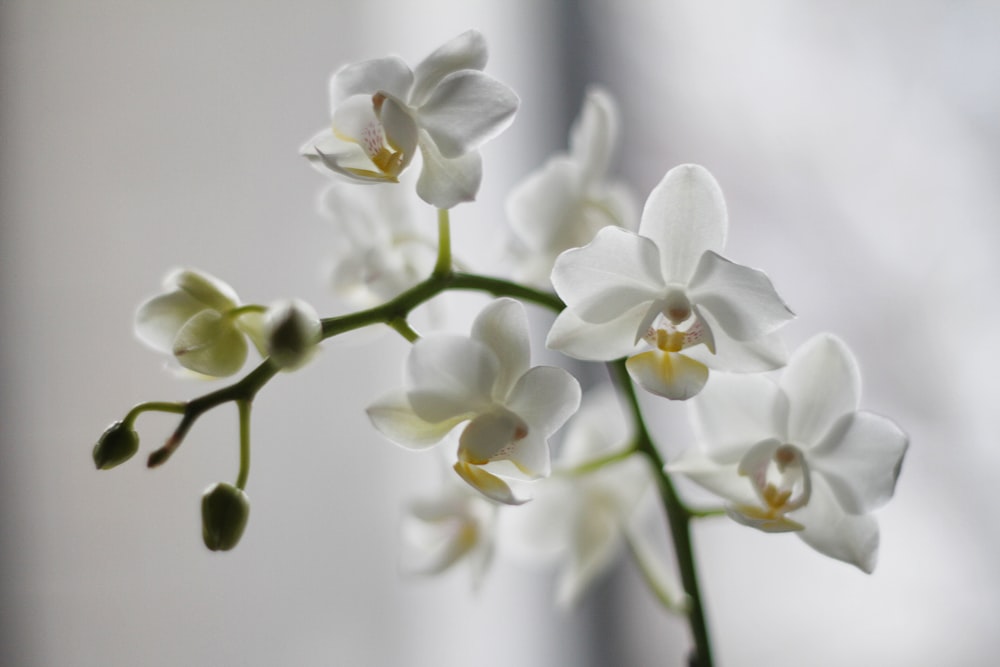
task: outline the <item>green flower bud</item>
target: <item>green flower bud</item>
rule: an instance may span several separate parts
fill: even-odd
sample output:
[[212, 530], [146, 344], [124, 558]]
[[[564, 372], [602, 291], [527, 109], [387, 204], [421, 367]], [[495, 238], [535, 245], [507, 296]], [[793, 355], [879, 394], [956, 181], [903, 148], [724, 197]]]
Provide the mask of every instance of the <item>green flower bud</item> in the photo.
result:
[[270, 306], [264, 320], [263, 330], [268, 355], [275, 364], [284, 370], [295, 370], [308, 361], [322, 337], [322, 325], [316, 312], [309, 304], [297, 299], [293, 299], [274, 303]]
[[92, 454], [95, 465], [98, 469], [107, 470], [115, 467], [131, 458], [137, 452], [139, 445], [139, 436], [130, 424], [126, 425], [122, 420], [114, 423], [103, 433], [94, 447]]
[[203, 495], [201, 509], [204, 542], [208, 549], [215, 551], [227, 551], [235, 547], [241, 538], [247, 523], [249, 512], [249, 502], [246, 493], [230, 484], [220, 482], [208, 488]]

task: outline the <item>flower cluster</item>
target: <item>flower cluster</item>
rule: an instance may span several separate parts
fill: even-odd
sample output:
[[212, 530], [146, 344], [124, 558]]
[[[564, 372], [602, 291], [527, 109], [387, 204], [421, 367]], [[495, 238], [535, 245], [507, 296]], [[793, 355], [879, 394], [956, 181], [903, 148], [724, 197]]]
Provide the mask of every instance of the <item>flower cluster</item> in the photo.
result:
[[[611, 173], [620, 113], [609, 91], [589, 88], [566, 151], [553, 156], [509, 192], [506, 276], [458, 271], [451, 253], [449, 208], [476, 198], [483, 173], [478, 147], [509, 125], [520, 101], [510, 88], [484, 72], [488, 54], [482, 34], [471, 30], [445, 43], [412, 69], [395, 55], [344, 66], [330, 79], [331, 125], [305, 143], [301, 154], [332, 180], [323, 191], [320, 208], [341, 236], [331, 280], [335, 292], [363, 309], [325, 319], [300, 299], [286, 299], [267, 306], [241, 303], [232, 287], [205, 273], [186, 268], [169, 274], [162, 293], [138, 307], [136, 336], [195, 375], [219, 378], [239, 372], [253, 346], [263, 361], [240, 381], [185, 403], [141, 403], [102, 435], [92, 454], [103, 470], [122, 464], [140, 448], [134, 420], [146, 410], [180, 414], [180, 424], [164, 446], [150, 454], [150, 466], [163, 464], [203, 412], [230, 401], [239, 407], [240, 469], [236, 484], [214, 484], [203, 498], [203, 537], [210, 550], [234, 548], [247, 527], [250, 407], [257, 392], [279, 371], [293, 371], [307, 363], [321, 342], [357, 328], [386, 324], [411, 343], [400, 386], [371, 401], [366, 414], [380, 435], [410, 450], [437, 449], [447, 463], [436, 492], [410, 504], [403, 540], [411, 570], [435, 574], [465, 561], [479, 583], [500, 546], [560, 565], [557, 599], [571, 605], [623, 550], [631, 554], [653, 593], [668, 609], [688, 614], [703, 661], [710, 656], [687, 525], [700, 516], [726, 514], [739, 524], [770, 533], [791, 532], [823, 555], [873, 571], [879, 531], [871, 512], [891, 498], [909, 440], [893, 421], [860, 409], [860, 368], [844, 341], [821, 333], [787, 356], [780, 331], [794, 316], [765, 273], [724, 257], [729, 218], [721, 187], [705, 167], [687, 163], [668, 170], [639, 210], [627, 188]], [[491, 295], [465, 335], [440, 326], [420, 334], [410, 321], [413, 310], [454, 288]], [[688, 402], [698, 442], [668, 462], [643, 412], [663, 400]], [[683, 475], [717, 495], [722, 508], [695, 510], [674, 490], [674, 475]], [[569, 358], [566, 367], [531, 364], [531, 322], [545, 322], [545, 346]], [[579, 368], [575, 360], [598, 362], [611, 373], [606, 382], [588, 380], [586, 391], [567, 368]], [[415, 194], [437, 210], [438, 240], [419, 231]], [[685, 584], [681, 590], [660, 546], [674, 536], [674, 564]], [[671, 529], [642, 519], [651, 507], [665, 515]], [[525, 303], [550, 311], [550, 319], [530, 319]], [[415, 185], [404, 174], [416, 160], [421, 164]]]

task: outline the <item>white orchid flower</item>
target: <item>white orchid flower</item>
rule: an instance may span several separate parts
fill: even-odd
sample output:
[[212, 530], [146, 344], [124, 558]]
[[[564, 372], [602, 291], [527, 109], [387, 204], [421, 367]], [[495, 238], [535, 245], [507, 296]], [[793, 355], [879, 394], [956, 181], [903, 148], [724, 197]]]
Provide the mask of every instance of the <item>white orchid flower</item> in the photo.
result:
[[[568, 306], [553, 324], [546, 345], [576, 358], [606, 361], [630, 354], [627, 367], [634, 380], [649, 392], [673, 399], [686, 399], [698, 393], [708, 379], [708, 364], [730, 370], [762, 370], [780, 366], [784, 359], [781, 343], [772, 333], [793, 316], [763, 272], [730, 262], [719, 254], [725, 244], [728, 222], [722, 191], [708, 170], [696, 165], [682, 165], [669, 171], [649, 196], [642, 213], [638, 234], [616, 227], [605, 227], [588, 246], [564, 252], [556, 261], [552, 274], [553, 287]], [[645, 340], [648, 350], [634, 354], [637, 342]]]
[[764, 376], [717, 374], [692, 404], [693, 421], [702, 446], [667, 466], [669, 472], [681, 473], [729, 501], [727, 511], [736, 521], [769, 532], [793, 531], [817, 551], [871, 572], [875, 566], [879, 536], [877, 522], [869, 513], [891, 498], [909, 439], [892, 420], [859, 409], [861, 375], [848, 346], [832, 335], [818, 335], [796, 350], [778, 383]]
[[541, 168], [528, 176], [510, 193], [506, 203], [507, 216], [519, 243], [515, 251], [518, 261], [518, 279], [544, 287], [550, 285], [550, 275], [557, 256], [565, 250], [582, 246], [590, 242], [600, 228], [611, 225], [635, 230], [638, 221], [637, 206], [632, 194], [623, 184], [609, 180], [607, 175], [619, 132], [618, 110], [613, 98], [604, 90], [596, 87], [588, 89], [581, 113], [571, 129], [569, 152], [555, 155]]
[[495, 548], [495, 533], [498, 505], [476, 492], [466, 484], [457, 480], [445, 483], [437, 495], [412, 501], [408, 507], [402, 523], [402, 566], [405, 572], [430, 575], [439, 574], [464, 561], [470, 568], [474, 587], [479, 587], [493, 559]]
[[685, 599], [678, 584], [665, 574], [663, 560], [638, 528], [636, 518], [642, 500], [653, 481], [652, 471], [643, 455], [633, 454], [614, 460], [606, 460], [629, 448], [631, 431], [612, 391], [602, 388], [584, 395], [582, 407], [568, 423], [560, 455], [554, 463], [552, 476], [536, 485], [532, 504], [502, 515], [503, 537], [511, 549], [532, 560], [553, 560], [561, 563], [557, 587], [557, 602], [564, 607], [572, 606], [601, 575], [607, 572], [627, 542], [642, 560], [645, 575], [657, 578], [653, 583], [665, 597], [678, 601]]
[[163, 282], [166, 293], [147, 300], [137, 310], [135, 324], [136, 335], [142, 342], [159, 351], [172, 355], [184, 368], [206, 376], [223, 377], [236, 373], [244, 365], [248, 352], [247, 335], [262, 354], [265, 348], [262, 313], [257, 310], [241, 307], [237, 294], [230, 286], [209, 274], [190, 269], [179, 269], [170, 273]]
[[437, 253], [436, 240], [424, 235], [415, 224], [413, 210], [416, 198], [409, 190], [384, 184], [363, 188], [353, 187], [350, 183], [333, 182], [321, 194], [319, 205], [321, 214], [330, 219], [337, 228], [340, 245], [334, 258], [331, 280], [335, 292], [360, 307], [368, 307], [388, 301], [428, 276], [433, 268]]
[[455, 472], [481, 493], [503, 504], [525, 503], [500, 476], [531, 481], [550, 475], [548, 439], [577, 409], [580, 399], [579, 383], [564, 369], [544, 366], [529, 367], [530, 353], [527, 316], [521, 303], [504, 297], [487, 306], [475, 320], [470, 337], [436, 334], [415, 341], [406, 364], [406, 388], [387, 394], [368, 408], [368, 414], [377, 430], [394, 442], [409, 448], [420, 449], [435, 445], [459, 424], [466, 423], [460, 435]]
[[411, 70], [400, 57], [390, 56], [345, 66], [332, 76], [330, 86], [332, 125], [314, 136], [300, 150], [314, 166], [362, 183], [395, 182], [411, 162], [419, 146], [423, 163], [416, 189], [421, 199], [442, 210], [475, 198], [483, 174], [479, 146], [508, 127], [520, 101], [510, 88], [482, 72], [488, 57], [485, 40], [479, 32], [470, 30], [444, 44]]

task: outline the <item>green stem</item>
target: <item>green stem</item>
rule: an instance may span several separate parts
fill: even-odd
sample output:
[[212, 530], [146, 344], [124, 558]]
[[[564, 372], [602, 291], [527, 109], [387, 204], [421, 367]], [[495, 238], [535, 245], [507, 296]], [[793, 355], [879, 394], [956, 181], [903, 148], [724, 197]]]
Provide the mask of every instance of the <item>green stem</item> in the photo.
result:
[[396, 318], [386, 323], [396, 331], [411, 344], [420, 338], [419, 334], [409, 325], [405, 318]]
[[635, 390], [622, 359], [608, 364], [610, 370], [622, 393], [628, 401], [635, 420], [637, 450], [648, 457], [656, 473], [656, 477], [667, 518], [683, 587], [689, 598], [689, 621], [695, 645], [689, 660], [691, 667], [711, 667], [713, 663], [709, 635], [700, 592], [690, 530], [691, 513], [681, 501], [670, 479], [664, 471], [665, 462], [655, 446], [642, 417], [642, 413]]
[[588, 474], [596, 471], [607, 465], [626, 459], [635, 453], [635, 448], [629, 448], [587, 461], [572, 468], [561, 470], [553, 471], [553, 476], [575, 476]]
[[433, 272], [434, 275], [444, 276], [452, 272], [451, 244], [450, 235], [450, 215], [448, 209], [438, 209], [438, 257]]
[[240, 449], [240, 464], [238, 476], [235, 486], [241, 490], [245, 490], [248, 479], [250, 468], [250, 417], [252, 401], [248, 399], [241, 399], [236, 401], [238, 407], [239, 415]]
[[131, 426], [140, 414], [147, 411], [157, 411], [171, 413], [182, 414], [185, 409], [185, 403], [151, 401], [138, 404], [131, 409], [126, 415], [123, 420], [124, 424]]

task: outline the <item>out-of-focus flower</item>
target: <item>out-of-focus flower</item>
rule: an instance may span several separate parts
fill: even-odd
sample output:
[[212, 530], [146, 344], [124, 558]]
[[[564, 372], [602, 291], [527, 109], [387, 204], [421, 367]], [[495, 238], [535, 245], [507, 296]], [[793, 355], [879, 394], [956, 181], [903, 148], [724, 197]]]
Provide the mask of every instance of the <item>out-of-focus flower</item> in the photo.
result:
[[420, 449], [435, 445], [459, 424], [466, 423], [460, 435], [455, 471], [479, 492], [503, 504], [522, 504], [526, 499], [517, 497], [503, 477], [532, 480], [550, 475], [548, 439], [577, 409], [580, 399], [579, 383], [564, 369], [544, 366], [531, 367], [527, 315], [519, 302], [504, 297], [487, 306], [476, 318], [469, 337], [436, 333], [415, 342], [407, 359], [405, 388], [390, 393], [368, 407], [368, 414], [377, 430], [394, 442], [409, 448]]
[[571, 129], [569, 152], [555, 155], [541, 168], [531, 174], [512, 191], [507, 200], [507, 216], [520, 245], [515, 250], [519, 263], [517, 277], [522, 281], [548, 286], [553, 265], [557, 256], [567, 249], [583, 246], [592, 240], [599, 229], [610, 225], [633, 229], [637, 226], [637, 207], [631, 192], [623, 184], [608, 180], [608, 170], [618, 136], [618, 112], [613, 98], [601, 88], [591, 88], [587, 93], [581, 113]]
[[892, 420], [858, 409], [860, 397], [860, 374], [855, 360], [843, 341], [826, 333], [810, 340], [794, 353], [779, 382], [760, 375], [715, 375], [704, 392], [692, 402], [692, 413], [701, 448], [688, 452], [666, 468], [671, 472], [681, 473], [729, 501], [727, 509], [730, 516], [741, 523], [769, 532], [793, 531], [817, 551], [871, 572], [875, 566], [878, 543], [878, 525], [869, 513], [891, 498], [909, 439]]
[[[630, 432], [612, 391], [599, 389], [585, 395], [581, 409], [568, 423], [560, 456], [554, 463], [552, 476], [536, 484], [532, 503], [502, 516], [503, 537], [512, 549], [534, 559], [560, 561], [561, 569], [557, 589], [557, 601], [565, 607], [574, 604], [594, 581], [610, 567], [626, 542], [640, 542], [641, 557], [651, 558], [652, 550], [636, 527], [635, 514], [653, 478], [646, 459], [637, 453], [615, 458], [630, 446]], [[682, 600], [677, 583], [662, 579], [662, 573], [650, 563], [646, 575], [661, 577], [655, 584], [667, 595]]]
[[314, 353], [322, 335], [322, 325], [318, 315], [311, 305], [299, 299], [278, 301], [269, 307], [264, 317], [263, 332], [267, 354], [273, 363], [285, 370], [295, 370], [307, 362]]
[[339, 234], [339, 248], [334, 258], [331, 280], [334, 290], [340, 295], [361, 307], [373, 306], [391, 299], [429, 275], [436, 259], [436, 241], [423, 235], [415, 224], [412, 205], [417, 199], [408, 189], [381, 184], [363, 188], [353, 187], [351, 183], [333, 182], [320, 196], [320, 212], [335, 224]]
[[140, 340], [156, 350], [173, 355], [181, 366], [197, 373], [212, 377], [230, 376], [240, 370], [246, 359], [248, 350], [247, 335], [263, 355], [265, 346], [262, 333], [263, 318], [258, 310], [241, 308], [237, 294], [229, 285], [208, 274], [189, 269], [178, 269], [169, 274], [163, 283], [166, 293], [152, 298], [141, 305], [136, 313], [135, 332]]
[[395, 182], [411, 162], [419, 146], [423, 163], [416, 190], [423, 200], [443, 210], [475, 198], [483, 174], [479, 146], [509, 126], [520, 100], [510, 88], [482, 72], [488, 57], [485, 40], [479, 32], [470, 30], [444, 44], [412, 69], [399, 57], [391, 56], [344, 66], [334, 74], [330, 81], [331, 127], [310, 138], [300, 151], [313, 165], [358, 182]]
[[467, 563], [471, 571], [474, 587], [480, 585], [494, 555], [496, 521], [498, 506], [458, 480], [445, 482], [440, 493], [435, 496], [416, 500], [410, 503], [402, 525], [402, 563], [405, 571], [431, 575], [440, 573], [462, 562]]
[[[698, 165], [682, 165], [669, 171], [649, 196], [642, 213], [638, 234], [616, 227], [605, 227], [588, 246], [566, 251], [557, 259], [552, 274], [553, 287], [568, 306], [553, 324], [546, 345], [581, 359], [608, 360], [631, 354], [626, 366], [634, 380], [649, 392], [672, 399], [686, 399], [700, 392], [708, 378], [708, 363], [730, 370], [758, 370], [778, 367], [783, 361], [782, 346], [772, 333], [793, 316], [762, 272], [730, 262], [718, 254], [724, 246], [728, 224], [722, 191], [709, 172]], [[635, 354], [635, 345], [644, 339], [649, 350]], [[694, 347], [700, 345], [713, 354], [699, 356]]]

